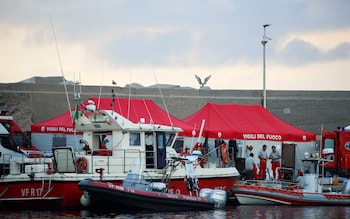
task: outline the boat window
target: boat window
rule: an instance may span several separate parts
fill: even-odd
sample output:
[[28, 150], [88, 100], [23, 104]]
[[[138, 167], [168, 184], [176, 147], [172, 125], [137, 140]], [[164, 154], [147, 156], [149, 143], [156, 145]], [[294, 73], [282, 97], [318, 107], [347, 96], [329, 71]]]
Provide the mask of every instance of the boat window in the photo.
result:
[[350, 150], [350, 141], [347, 141], [344, 146], [346, 146], [344, 147], [348, 150]]
[[179, 153], [183, 151], [184, 144], [184, 140], [182, 139], [176, 139], [175, 144], [174, 142], [174, 147], [173, 147], [176, 151], [177, 152]]
[[15, 143], [12, 138], [8, 135], [0, 135], [0, 144], [4, 147], [12, 150], [16, 149], [16, 147]]
[[166, 134], [166, 146], [171, 146], [172, 143], [176, 135], [174, 134]]
[[164, 137], [165, 137], [164, 133], [158, 133], [157, 136], [157, 141], [158, 149], [164, 148], [165, 144], [164, 146], [165, 141]]
[[25, 145], [26, 141], [25, 143], [25, 137], [23, 133], [22, 132], [14, 131], [13, 137], [16, 144], [17, 145], [18, 145], [27, 146], [28, 144], [28, 143]]
[[129, 137], [130, 145], [133, 146], [139, 146], [141, 145], [140, 140], [140, 132], [131, 132], [129, 133]]
[[52, 138], [52, 147], [65, 146], [67, 145], [67, 140], [66, 135], [60, 134], [54, 134], [54, 136]]
[[108, 118], [107, 117], [105, 114], [101, 113], [92, 113], [94, 114], [90, 114], [89, 117], [89, 121], [95, 123], [101, 123], [106, 122]]
[[324, 146], [325, 150], [327, 148], [329, 148], [334, 150], [334, 139], [328, 138], [327, 139], [326, 138], [324, 142]]

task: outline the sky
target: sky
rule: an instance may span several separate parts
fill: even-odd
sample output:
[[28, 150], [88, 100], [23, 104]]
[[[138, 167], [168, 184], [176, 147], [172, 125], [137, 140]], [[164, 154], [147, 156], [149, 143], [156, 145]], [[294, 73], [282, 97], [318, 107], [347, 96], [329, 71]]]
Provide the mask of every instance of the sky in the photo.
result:
[[[33, 77], [64, 76], [67, 80], [80, 81], [82, 85], [112, 85], [112, 79], [121, 87], [133, 83], [149, 86], [156, 84], [170, 84], [195, 88], [201, 87], [194, 75], [199, 76], [203, 82], [206, 77], [211, 76], [205, 85], [212, 89], [223, 90], [259, 90], [263, 89], [264, 68], [263, 61], [265, 60], [266, 90], [350, 90], [350, 1], [346, 0], [251, 0], [247, 1], [237, 0], [66, 0], [0, 0], [0, 67], [1, 83], [15, 83]], [[264, 34], [263, 24], [272, 24], [266, 28], [266, 36], [270, 38], [265, 45], [265, 53], [261, 42]]]

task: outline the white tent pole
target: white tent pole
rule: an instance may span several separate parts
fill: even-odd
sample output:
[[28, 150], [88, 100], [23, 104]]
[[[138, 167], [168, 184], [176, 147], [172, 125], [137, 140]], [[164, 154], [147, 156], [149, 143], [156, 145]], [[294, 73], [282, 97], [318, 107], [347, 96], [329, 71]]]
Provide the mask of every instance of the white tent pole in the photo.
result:
[[205, 123], [205, 119], [203, 119], [202, 122], [199, 135], [198, 134], [198, 138], [197, 142], [200, 142], [202, 135], [202, 134], [204, 127]]

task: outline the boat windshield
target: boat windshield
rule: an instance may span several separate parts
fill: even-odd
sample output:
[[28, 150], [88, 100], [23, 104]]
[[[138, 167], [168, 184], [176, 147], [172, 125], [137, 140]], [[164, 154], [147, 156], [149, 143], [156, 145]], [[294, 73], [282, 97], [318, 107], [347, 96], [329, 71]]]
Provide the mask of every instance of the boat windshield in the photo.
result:
[[167, 134], [166, 139], [166, 146], [169, 147], [167, 146], [172, 146], [175, 139], [177, 135], [174, 133], [169, 133], [171, 134]]

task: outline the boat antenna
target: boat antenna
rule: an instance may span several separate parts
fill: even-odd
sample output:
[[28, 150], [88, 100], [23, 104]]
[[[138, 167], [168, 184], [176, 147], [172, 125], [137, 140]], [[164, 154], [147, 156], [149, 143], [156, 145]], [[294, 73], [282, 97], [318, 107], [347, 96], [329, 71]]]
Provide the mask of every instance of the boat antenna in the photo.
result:
[[131, 98], [131, 85], [130, 87], [132, 80], [132, 73], [130, 73], [130, 83], [129, 88], [129, 92], [128, 96], [129, 94], [128, 101], [128, 107], [127, 118], [130, 119], [129, 116], [130, 118], [130, 112]]
[[[52, 28], [53, 35], [55, 43], [56, 49], [57, 54], [60, 68], [62, 76], [62, 78], [65, 90], [69, 112], [71, 111], [71, 108], [69, 99], [67, 89], [66, 83], [66, 79], [65, 79], [63, 70], [62, 65], [60, 54], [58, 46], [55, 32], [53, 23], [51, 13], [49, 13], [51, 26]], [[72, 123], [74, 119], [75, 118], [72, 118]]]
[[145, 100], [143, 99], [144, 104], [148, 114], [150, 118], [150, 124], [154, 124], [154, 122], [151, 114]]
[[[63, 82], [64, 87], [67, 101], [69, 112], [71, 112], [71, 107], [70, 103], [67, 89], [66, 80], [64, 76], [64, 73], [61, 60], [60, 53], [58, 46], [57, 39], [56, 40], [56, 35], [53, 23], [53, 19], [52, 18], [51, 13], [49, 13], [51, 27], [52, 29], [54, 40], [56, 48], [57, 55], [60, 68]], [[76, 129], [74, 129], [74, 134], [75, 142], [77, 142]], [[74, 123], [75, 118], [74, 118], [71, 116], [72, 123]], [[76, 95], [75, 92], [75, 83], [74, 86], [74, 95]], [[78, 150], [78, 144], [75, 144], [75, 145], [77, 148]], [[80, 99], [80, 93], [79, 94], [79, 101]], [[81, 92], [81, 86], [80, 88], [80, 92]], [[74, 76], [75, 78], [75, 73]], [[76, 110], [78, 110], [77, 108]], [[76, 99], [76, 96], [75, 97]], [[78, 105], [77, 106], [78, 108]]]
[[160, 86], [159, 86], [157, 78], [155, 72], [153, 71], [155, 78], [157, 86], [159, 90], [160, 94], [162, 98], [163, 103], [168, 117], [168, 119], [170, 123], [171, 127], [172, 127], [174, 126], [169, 113], [167, 106], [165, 102], [164, 97], [161, 90]]
[[104, 73], [102, 73], [102, 75], [100, 85], [100, 90], [98, 100], [97, 109], [100, 109], [100, 104], [102, 89], [102, 85], [103, 77]]
[[[77, 119], [75, 114], [79, 111], [79, 104], [83, 105], [80, 100], [81, 89], [80, 74], [79, 72], [79, 81], [76, 81], [75, 78], [75, 72], [74, 74], [74, 99], [76, 103], [76, 107], [75, 111], [74, 116], [71, 116], [71, 117], [73, 121], [74, 126], [75, 126], [74, 120]], [[74, 137], [76, 149], [78, 150], [79, 141], [78, 140], [76, 132], [76, 129], [74, 128]], [[78, 86], [78, 88], [75, 87]]]
[[[80, 98], [81, 98], [81, 87], [80, 76], [80, 72], [79, 75], [79, 81], [75, 80], [75, 71], [74, 74], [74, 95], [74, 100], [76, 103], [76, 107], [75, 111], [74, 116], [71, 116], [72, 120], [72, 122], [74, 125], [75, 128], [75, 124], [76, 114], [79, 110], [79, 104], [82, 105]], [[75, 141], [76, 143], [78, 142], [76, 134], [76, 130], [74, 127], [74, 135]], [[79, 144], [74, 144], [77, 146]], [[78, 88], [75, 87], [79, 86], [78, 87]]]
[[[116, 95], [115, 96], [114, 89], [112, 89], [112, 112], [114, 109], [114, 103]], [[118, 103], [120, 114], [120, 115], [124, 115], [123, 114], [119, 98], [118, 97], [116, 98]], [[112, 79], [112, 84], [114, 85], [118, 84], [113, 80]]]
[[114, 104], [115, 98], [114, 89], [112, 89], [112, 104], [111, 102], [112, 112], [111, 111], [112, 115], [114, 111]]
[[[79, 75], [79, 81], [76, 81], [75, 78], [75, 72], [74, 75], [74, 99], [76, 102], [80, 102], [81, 92], [81, 87], [80, 76], [80, 72]], [[75, 87], [78, 86], [78, 88]]]
[[81, 81], [81, 74], [79, 71], [79, 83], [80, 81], [79, 88], [79, 99], [81, 94], [82, 93], [81, 84], [82, 84]]

